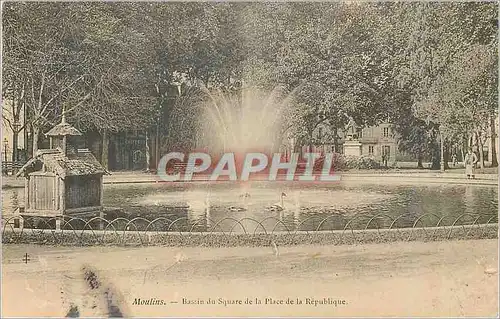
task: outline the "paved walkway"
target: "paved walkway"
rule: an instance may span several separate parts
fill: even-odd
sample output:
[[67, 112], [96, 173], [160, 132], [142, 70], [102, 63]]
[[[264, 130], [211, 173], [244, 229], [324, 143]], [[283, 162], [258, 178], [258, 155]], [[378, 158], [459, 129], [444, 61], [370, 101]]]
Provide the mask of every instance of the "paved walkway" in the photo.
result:
[[[105, 316], [110, 310], [128, 316], [173, 316], [332, 316], [409, 317], [432, 316], [461, 317], [465, 316], [488, 317], [498, 316], [498, 240], [484, 240], [398, 243], [351, 246], [311, 246], [278, 247], [279, 255], [270, 247], [246, 248], [181, 248], [159, 247], [132, 248], [104, 247], [58, 247], [27, 245], [3, 245], [2, 276], [2, 317], [17, 316], [33, 317], [44, 316], [64, 317], [73, 303], [83, 317]], [[30, 258], [27, 264], [22, 260], [26, 252]], [[214, 300], [215, 304], [207, 304], [208, 299]], [[253, 304], [246, 303], [247, 297]]]

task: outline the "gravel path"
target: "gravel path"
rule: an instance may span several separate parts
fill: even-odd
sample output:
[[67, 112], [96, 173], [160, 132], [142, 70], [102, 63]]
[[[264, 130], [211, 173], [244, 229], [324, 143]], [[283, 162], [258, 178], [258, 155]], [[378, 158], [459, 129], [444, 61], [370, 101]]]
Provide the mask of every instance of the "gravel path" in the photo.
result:
[[[63, 316], [70, 314], [84, 316], [102, 315], [149, 316], [409, 316], [494, 316], [498, 314], [498, 240], [482, 240], [372, 244], [347, 246], [311, 245], [284, 247], [175, 248], [171, 247], [124, 248], [116, 247], [59, 247], [28, 245], [4, 245], [2, 267], [2, 316]], [[31, 257], [27, 264], [21, 260], [26, 252]], [[208, 304], [209, 297], [216, 304]], [[253, 304], [246, 304], [246, 297]]]

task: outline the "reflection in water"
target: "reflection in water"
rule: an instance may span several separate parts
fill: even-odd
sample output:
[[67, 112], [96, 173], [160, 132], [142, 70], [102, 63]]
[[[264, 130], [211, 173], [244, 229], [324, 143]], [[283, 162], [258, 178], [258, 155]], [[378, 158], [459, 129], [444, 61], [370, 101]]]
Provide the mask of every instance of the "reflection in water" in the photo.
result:
[[[405, 214], [405, 217], [398, 220], [396, 226], [411, 226], [419, 216], [426, 215], [418, 225], [434, 226], [440, 217], [445, 215], [458, 216], [465, 213], [484, 214], [496, 214], [498, 208], [497, 187], [459, 186], [442, 185], [428, 186], [375, 185], [345, 184], [324, 184], [308, 185], [290, 182], [250, 182], [241, 187], [236, 183], [219, 183], [205, 184], [201, 183], [181, 184], [133, 184], [105, 185], [104, 202], [105, 206], [122, 207], [130, 217], [140, 216], [150, 220], [160, 217], [164, 217], [172, 221], [179, 218], [188, 219], [188, 225], [198, 224], [194, 229], [206, 231], [218, 225], [215, 230], [242, 232], [243, 229], [233, 221], [248, 218], [242, 221], [243, 226], [249, 233], [260, 227], [253, 219], [262, 222], [267, 231], [291, 229], [312, 230], [317, 228], [321, 220], [326, 219], [321, 227], [322, 230], [341, 229], [345, 226], [345, 220], [357, 214], [377, 215], [382, 214], [390, 217], [379, 221], [373, 221], [369, 227], [388, 227], [392, 221], [390, 218]], [[24, 188], [2, 190], [4, 212], [13, 212], [24, 199]], [[280, 196], [283, 192], [287, 194], [282, 203], [283, 209], [279, 211], [269, 211], [265, 208], [280, 200]], [[365, 228], [367, 221], [360, 218], [358, 222], [351, 224], [357, 228]], [[246, 211], [229, 211], [230, 206], [245, 207]], [[228, 219], [219, 223], [224, 218]]]
[[[19, 206], [19, 202], [18, 197], [19, 193], [17, 192], [13, 192], [11, 196], [12, 206], [13, 204], [13, 210], [14, 210]], [[3, 208], [2, 211], [4, 211]]]
[[213, 227], [213, 223], [212, 223], [210, 211], [211, 211], [210, 206], [209, 204], [206, 209], [206, 220], [207, 230], [209, 230]]
[[474, 196], [473, 189], [470, 185], [466, 185], [465, 187], [465, 191], [464, 198], [465, 209], [464, 213], [474, 213]]
[[298, 226], [300, 222], [301, 219], [300, 214], [300, 191], [294, 193], [295, 206], [293, 211], [293, 215], [294, 225]]

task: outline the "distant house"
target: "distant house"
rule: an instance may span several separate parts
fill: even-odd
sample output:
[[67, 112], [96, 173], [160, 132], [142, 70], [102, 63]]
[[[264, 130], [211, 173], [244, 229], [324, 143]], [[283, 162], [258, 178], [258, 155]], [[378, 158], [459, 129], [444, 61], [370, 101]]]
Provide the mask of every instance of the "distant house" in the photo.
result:
[[25, 179], [25, 213], [33, 213], [39, 216], [55, 216], [96, 213], [101, 212], [103, 208], [103, 175], [108, 173], [88, 149], [77, 149], [73, 147], [72, 138], [82, 135], [78, 130], [63, 120], [63, 122], [57, 125], [45, 135], [50, 138], [50, 149], [41, 149], [18, 171], [17, 176], [23, 175]]
[[[383, 123], [379, 125], [362, 129], [359, 135], [359, 140], [362, 145], [362, 154], [365, 155], [372, 156], [377, 159], [381, 159], [383, 155], [387, 156], [388, 162], [394, 162], [402, 159], [406, 157], [408, 159], [408, 155], [401, 153], [398, 149], [398, 142], [397, 137], [393, 130], [391, 123]], [[417, 158], [409, 158], [413, 160]]]
[[[340, 128], [337, 133], [337, 144], [336, 148], [338, 153], [343, 153], [343, 145], [347, 139], [357, 139], [361, 144], [361, 155], [371, 156], [375, 159], [380, 161], [383, 155], [388, 156], [388, 161], [393, 162], [403, 160], [412, 160], [417, 161], [410, 155], [404, 154], [398, 150], [398, 141], [390, 123], [382, 123], [377, 126], [361, 128], [351, 125], [345, 130]], [[320, 124], [313, 133], [314, 142], [313, 151], [318, 152], [331, 152], [335, 149], [333, 133], [327, 124]]]

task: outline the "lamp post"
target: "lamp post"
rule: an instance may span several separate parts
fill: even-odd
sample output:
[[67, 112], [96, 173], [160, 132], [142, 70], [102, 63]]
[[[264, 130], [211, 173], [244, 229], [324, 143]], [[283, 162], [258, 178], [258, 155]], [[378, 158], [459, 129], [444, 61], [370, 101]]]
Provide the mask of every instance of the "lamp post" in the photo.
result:
[[440, 138], [440, 171], [443, 172], [445, 171], [444, 154], [444, 143], [442, 131], [440, 126], [439, 130]]
[[[443, 172], [445, 171], [444, 154], [444, 143], [441, 125], [440, 123], [438, 127], [439, 132], [440, 146], [440, 171]], [[426, 125], [429, 125], [431, 121], [430, 117], [428, 116], [426, 119]]]
[[21, 126], [21, 124], [17, 121], [16, 120], [13, 124], [13, 130], [14, 128], [13, 137], [13, 151], [12, 149], [13, 154], [12, 155], [13, 161], [17, 162], [19, 159], [18, 148], [19, 133], [19, 129]]

